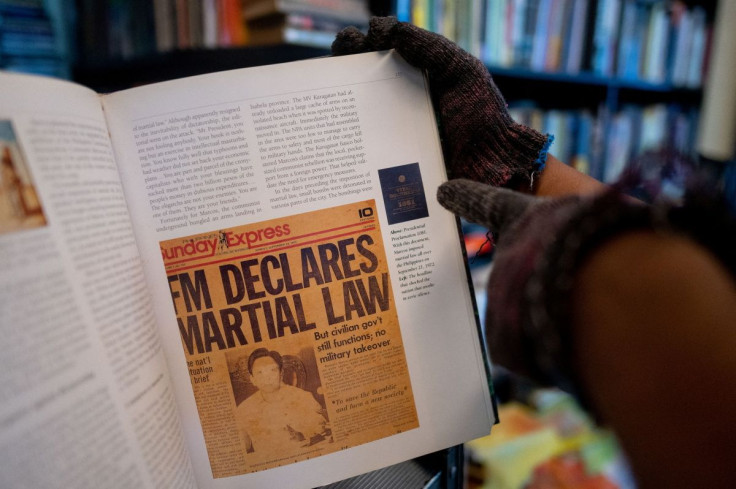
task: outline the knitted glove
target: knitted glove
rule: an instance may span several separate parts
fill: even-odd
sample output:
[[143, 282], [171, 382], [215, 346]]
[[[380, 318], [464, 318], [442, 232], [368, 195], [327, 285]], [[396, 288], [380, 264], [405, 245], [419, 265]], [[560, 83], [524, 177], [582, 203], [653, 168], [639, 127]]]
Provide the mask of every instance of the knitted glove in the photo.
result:
[[512, 186], [533, 181], [534, 175], [543, 169], [552, 136], [541, 134], [512, 120], [503, 97], [482, 62], [443, 37], [390, 17], [374, 17], [366, 36], [353, 27], [340, 31], [332, 45], [332, 54], [341, 55], [394, 48], [408, 63], [427, 72], [431, 91], [440, 119], [443, 150], [450, 178], [466, 178], [498, 186]]
[[559, 198], [538, 198], [517, 192], [460, 179], [444, 183], [438, 190], [438, 200], [447, 209], [465, 218], [494, 230], [499, 238], [493, 260], [493, 266], [488, 285], [488, 301], [485, 325], [487, 342], [494, 362], [545, 385], [556, 385], [576, 395], [586, 405], [586, 397], [574, 369], [574, 342], [571, 336], [572, 305], [570, 299], [576, 273], [588, 255], [606, 241], [627, 231], [652, 230], [683, 235], [710, 250], [736, 278], [736, 227], [732, 218], [723, 208], [707, 201], [686, 200], [684, 205], [643, 205], [623, 196], [614, 189], [595, 196], [571, 196]]

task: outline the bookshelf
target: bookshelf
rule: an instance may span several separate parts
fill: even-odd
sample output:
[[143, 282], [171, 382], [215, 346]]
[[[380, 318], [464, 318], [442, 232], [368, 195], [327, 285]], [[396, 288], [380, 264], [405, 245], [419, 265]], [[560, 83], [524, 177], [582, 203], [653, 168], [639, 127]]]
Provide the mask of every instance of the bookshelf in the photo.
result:
[[524, 68], [513, 68], [489, 66], [489, 70], [507, 99], [516, 100], [536, 91], [545, 90], [538, 98], [539, 103], [545, 106], [554, 105], [569, 106], [580, 105], [581, 99], [586, 105], [592, 100], [597, 101], [604, 100], [607, 107], [611, 110], [617, 110], [622, 103], [652, 101], [678, 100], [689, 105], [699, 105], [703, 91], [699, 88], [676, 87], [670, 83], [657, 83], [644, 80], [636, 80], [602, 76], [587, 72], [572, 74], [568, 73], [536, 71]]
[[[364, 3], [374, 15], [393, 14], [446, 35], [485, 61], [510, 106], [541, 111], [531, 119], [542, 124], [538, 129], [571, 130], [571, 134], [556, 134], [557, 140], [551, 151], [582, 170], [604, 180], [616, 178], [617, 172], [608, 171], [611, 150], [608, 143], [627, 146], [617, 158], [630, 159], [647, 148], [671, 146], [694, 153], [696, 128], [702, 99], [702, 76], [706, 68], [707, 46], [716, 0], [693, 2], [653, 0], [442, 0], [373, 0]], [[214, 71], [294, 60], [330, 54], [327, 46], [280, 43], [261, 46], [238, 45], [238, 35], [230, 35], [236, 45], [219, 42], [170, 41], [164, 53], [156, 45], [154, 12], [148, 3], [147, 31], [129, 22], [132, 17], [119, 12], [112, 18], [122, 26], [106, 28], [104, 19], [111, 15], [98, 1], [77, 0], [80, 44], [84, 47], [73, 70], [73, 79], [100, 91], [111, 91], [135, 85]], [[638, 135], [641, 125], [653, 122], [664, 124], [644, 147]], [[577, 142], [580, 114], [592, 116], [593, 126], [585, 131], [591, 142]], [[550, 115], [571, 120], [561, 125], [548, 121]], [[688, 63], [679, 61], [684, 46], [688, 46]], [[132, 29], [128, 37], [119, 35], [127, 24]], [[523, 25], [527, 38], [512, 30]], [[697, 48], [701, 59], [693, 62], [691, 55]], [[556, 54], [542, 50], [548, 46], [557, 46]], [[173, 10], [171, 23], [182, 25]], [[687, 43], [680, 31], [693, 38]], [[660, 114], [642, 123], [653, 112]], [[602, 22], [607, 17], [615, 17], [616, 21]], [[591, 154], [576, 155], [580, 149]], [[658, 41], [651, 33], [658, 29]], [[700, 34], [692, 35], [697, 24]], [[666, 36], [661, 33], [666, 20]], [[627, 28], [633, 22], [639, 29]], [[214, 2], [202, 2], [203, 8]], [[608, 137], [615, 131], [620, 137]], [[143, 5], [137, 0], [130, 5]], [[681, 52], [668, 51], [679, 47]], [[103, 36], [99, 43], [95, 36]]]
[[488, 67], [516, 118], [544, 132], [551, 132], [557, 137], [550, 152], [581, 170], [607, 182], [616, 180], [627, 162], [646, 151], [675, 148], [695, 157], [696, 137], [716, 5], [716, 1], [644, 0], [467, 0], [456, 2], [437, 0], [395, 0], [394, 8], [398, 18], [445, 35], [482, 60]]

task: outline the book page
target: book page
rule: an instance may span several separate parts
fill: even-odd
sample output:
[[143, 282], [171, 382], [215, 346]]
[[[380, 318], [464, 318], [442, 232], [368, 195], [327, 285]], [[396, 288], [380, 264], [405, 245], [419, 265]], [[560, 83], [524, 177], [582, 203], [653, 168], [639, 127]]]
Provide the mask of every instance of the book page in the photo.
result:
[[436, 202], [436, 188], [446, 178], [434, 116], [423, 76], [392, 52], [315, 60], [219, 73], [144, 87], [104, 96], [103, 103], [153, 297], [199, 487], [315, 487], [450, 446], [488, 433], [493, 419], [491, 399], [455, 217]]
[[0, 386], [0, 487], [193, 487], [193, 474], [184, 443], [161, 345], [154, 326], [154, 315], [134, 238], [99, 99], [96, 93], [70, 83], [35, 77], [1, 73], [0, 80], [0, 331], [3, 347], [4, 380]]

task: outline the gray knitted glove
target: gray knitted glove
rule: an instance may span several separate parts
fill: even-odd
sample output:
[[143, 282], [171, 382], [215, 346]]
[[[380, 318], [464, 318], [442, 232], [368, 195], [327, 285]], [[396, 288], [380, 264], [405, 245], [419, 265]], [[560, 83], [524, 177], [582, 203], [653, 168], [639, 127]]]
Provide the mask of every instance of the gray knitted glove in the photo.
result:
[[535, 174], [543, 169], [552, 138], [513, 121], [508, 112], [506, 103], [483, 63], [446, 38], [390, 17], [376, 17], [371, 20], [367, 36], [355, 28], [347, 28], [338, 34], [332, 46], [333, 55], [341, 55], [394, 48], [410, 64], [426, 71], [435, 105], [440, 117], [440, 127], [446, 164], [451, 178], [466, 178], [494, 185], [513, 187], [521, 183], [528, 184]]
[[468, 180], [459, 179], [442, 184], [438, 190], [438, 200], [444, 207], [468, 220], [486, 226], [498, 234], [498, 240], [488, 287], [488, 301], [485, 325], [488, 344], [493, 361], [542, 384], [558, 386], [574, 394], [586, 405], [585, 395], [574, 369], [574, 342], [571, 336], [572, 306], [570, 299], [576, 273], [585, 259], [604, 242], [625, 232], [637, 230], [653, 230], [684, 235], [712, 252], [736, 278], [736, 222], [723, 207], [699, 194], [696, 200], [691, 194], [679, 207], [669, 204], [645, 205], [636, 202], [613, 189], [596, 196], [572, 196], [560, 198], [538, 198], [510, 190], [492, 187]]

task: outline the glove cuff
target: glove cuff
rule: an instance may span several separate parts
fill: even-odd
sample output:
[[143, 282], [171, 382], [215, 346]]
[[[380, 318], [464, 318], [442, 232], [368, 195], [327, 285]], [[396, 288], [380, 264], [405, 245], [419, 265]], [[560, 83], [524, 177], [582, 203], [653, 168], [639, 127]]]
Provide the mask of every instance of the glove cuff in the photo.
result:
[[[496, 186], [515, 188], [521, 183], [530, 185], [536, 176], [543, 171], [554, 136], [550, 134], [543, 134], [531, 128], [515, 122], [506, 111], [505, 107], [476, 108], [476, 113], [463, 113], [459, 110], [455, 111], [449, 104], [440, 104], [442, 125], [446, 126], [450, 124], [455, 129], [451, 135], [443, 135], [444, 152], [450, 178], [465, 178]], [[471, 101], [467, 106], [471, 111], [473, 106]]]

